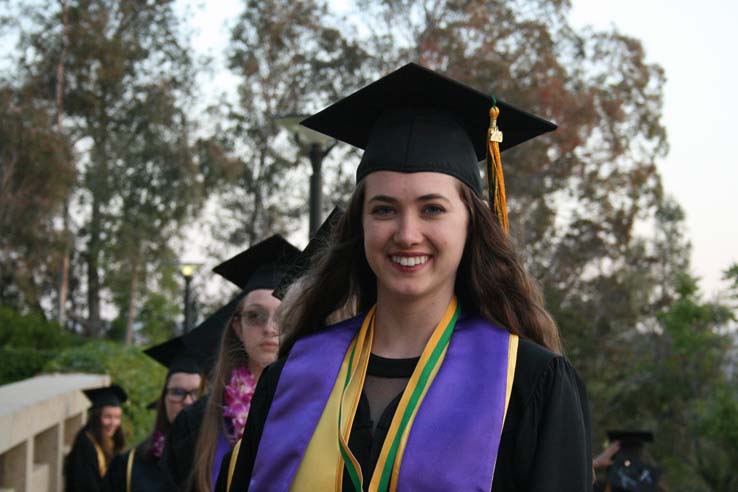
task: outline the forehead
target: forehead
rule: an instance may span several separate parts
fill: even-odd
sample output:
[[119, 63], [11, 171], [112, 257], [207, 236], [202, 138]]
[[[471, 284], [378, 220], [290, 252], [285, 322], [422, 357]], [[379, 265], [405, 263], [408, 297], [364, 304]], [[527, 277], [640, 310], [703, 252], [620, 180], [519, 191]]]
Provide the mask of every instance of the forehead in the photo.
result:
[[365, 200], [369, 200], [378, 195], [384, 195], [399, 199], [412, 199], [426, 195], [437, 194], [449, 199], [460, 198], [459, 188], [460, 184], [459, 180], [447, 174], [432, 172], [424, 172], [406, 173], [391, 171], [378, 171], [365, 176]]
[[246, 308], [250, 306], [260, 306], [268, 308], [276, 308], [282, 302], [272, 295], [272, 290], [268, 289], [257, 289], [250, 292], [243, 300], [242, 307]]
[[122, 411], [121, 407], [115, 406], [104, 406], [102, 409], [101, 414], [104, 415], [120, 415]]
[[199, 374], [192, 373], [176, 372], [177, 373], [172, 373], [169, 379], [169, 386], [198, 386], [201, 378]]

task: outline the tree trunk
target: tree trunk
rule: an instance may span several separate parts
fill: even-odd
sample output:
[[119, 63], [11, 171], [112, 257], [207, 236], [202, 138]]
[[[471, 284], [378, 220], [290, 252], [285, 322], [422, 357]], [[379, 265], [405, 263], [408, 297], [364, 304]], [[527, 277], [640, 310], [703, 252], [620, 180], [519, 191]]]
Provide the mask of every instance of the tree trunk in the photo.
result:
[[125, 344], [128, 346], [132, 345], [133, 341], [133, 325], [136, 314], [136, 306], [138, 291], [138, 281], [140, 258], [140, 251], [137, 249], [132, 260], [131, 269], [131, 277], [129, 287], [129, 299], [127, 316], [126, 321], [126, 329]]
[[[68, 294], [69, 279], [70, 257], [69, 205], [69, 198], [66, 199], [63, 209], [63, 223], [62, 254], [58, 300], [57, 322], [64, 327], [66, 320], [66, 306]], [[62, 17], [63, 26], [62, 43], [62, 51], [57, 66], [56, 93], [57, 125], [57, 130], [60, 135], [63, 131], [62, 123], [63, 105], [63, 98], [64, 62], [66, 57], [68, 46], [68, 6], [66, 0], [61, 0], [63, 12]]]
[[92, 202], [92, 214], [89, 231], [90, 236], [88, 245], [87, 258], [88, 290], [87, 294], [88, 298], [88, 309], [87, 334], [91, 336], [99, 336], [101, 329], [100, 304], [100, 283], [98, 267], [100, 250], [101, 216], [99, 198], [93, 195]]

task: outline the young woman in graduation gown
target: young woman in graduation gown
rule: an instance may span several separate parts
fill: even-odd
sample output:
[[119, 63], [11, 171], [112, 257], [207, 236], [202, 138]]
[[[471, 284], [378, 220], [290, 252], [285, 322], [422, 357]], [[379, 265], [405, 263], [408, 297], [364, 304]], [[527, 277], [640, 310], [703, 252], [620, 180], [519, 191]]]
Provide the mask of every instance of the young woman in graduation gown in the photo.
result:
[[104, 489], [108, 492], [157, 492], [165, 489], [166, 483], [159, 462], [166, 446], [166, 437], [172, 422], [181, 411], [192, 404], [200, 394], [202, 379], [197, 359], [186, 353], [180, 336], [148, 349], [144, 352], [169, 368], [160, 396], [156, 403], [156, 418], [153, 431], [144, 441], [125, 452], [117, 455], [111, 462], [104, 479]]
[[[556, 326], [544, 308], [541, 292], [524, 268], [508, 236], [501, 171], [499, 131], [504, 132], [508, 147], [556, 127], [499, 101], [492, 115], [500, 110], [499, 123], [490, 120], [490, 97], [412, 63], [304, 121], [303, 125], [365, 149], [357, 174], [357, 187], [328, 251], [314, 270], [301, 298], [284, 318], [283, 358], [266, 370], [256, 390], [243, 440], [219, 479], [221, 490], [262, 492], [287, 490], [376, 491], [590, 491], [592, 484], [589, 414], [584, 386], [564, 356]], [[483, 201], [478, 164], [488, 152], [493, 210]], [[326, 327], [328, 314], [351, 303], [359, 307], [358, 317]]]
[[83, 391], [92, 404], [86, 425], [78, 431], [69, 454], [65, 457], [65, 492], [101, 492], [103, 478], [114, 455], [124, 449], [125, 441], [121, 426], [122, 411], [121, 406], [128, 398], [125, 392], [119, 385], [112, 385], [108, 387]]
[[278, 330], [273, 317], [281, 301], [271, 295], [299, 250], [278, 235], [274, 235], [213, 269], [242, 289], [231, 310], [222, 335], [210, 385], [211, 390], [207, 399], [198, 402], [175, 423], [178, 436], [171, 436], [171, 442], [177, 441], [177, 446], [194, 450], [189, 465], [177, 462], [176, 467], [180, 469], [179, 485], [186, 490], [211, 491], [223, 457], [241, 437], [255, 387], [264, 367], [276, 360], [278, 348]]

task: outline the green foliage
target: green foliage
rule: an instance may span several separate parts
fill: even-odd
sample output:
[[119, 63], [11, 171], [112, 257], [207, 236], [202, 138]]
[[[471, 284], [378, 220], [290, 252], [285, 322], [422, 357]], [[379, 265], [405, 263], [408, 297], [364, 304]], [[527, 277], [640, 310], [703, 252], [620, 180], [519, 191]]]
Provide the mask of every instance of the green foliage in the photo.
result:
[[0, 305], [0, 346], [7, 348], [56, 349], [71, 345], [78, 339], [64, 330], [56, 323], [45, 319], [40, 313], [32, 311], [27, 314], [21, 314], [11, 307]]
[[711, 491], [728, 492], [738, 485], [734, 471], [734, 465], [738, 456], [735, 438], [738, 421], [738, 390], [734, 367], [735, 339], [721, 330], [735, 319], [735, 313], [727, 306], [701, 300], [696, 280], [687, 274], [680, 274], [675, 289], [676, 299], [658, 314], [660, 331], [640, 343], [648, 344], [649, 350], [641, 353], [637, 362], [642, 376], [634, 392], [627, 397], [634, 401], [639, 400], [637, 417], [640, 422], [648, 422], [656, 433], [657, 438], [652, 448], [655, 458], [664, 468], [668, 483], [677, 491]]
[[59, 350], [79, 343], [79, 339], [61, 328], [58, 324], [45, 320], [42, 315], [37, 312], [31, 312], [27, 314], [21, 314], [8, 306], [0, 306], [0, 361], [0, 385], [9, 383], [32, 377], [40, 372], [46, 363], [57, 354]]
[[31, 87], [16, 87], [0, 83], [0, 302], [13, 305], [18, 308], [37, 307], [42, 297], [48, 294], [56, 272], [59, 234], [52, 225], [52, 219], [61, 209], [62, 204], [70, 193], [75, 173], [71, 158], [71, 142], [53, 128], [53, 112], [33, 102], [35, 95]]
[[151, 432], [155, 416], [152, 411], [145, 409], [146, 405], [158, 398], [166, 375], [165, 369], [134, 347], [125, 347], [118, 343], [103, 341], [94, 341], [81, 346], [64, 350], [45, 365], [44, 372], [72, 372], [105, 373], [110, 375], [112, 381], [122, 386], [129, 395], [129, 400], [124, 406], [124, 427], [129, 444], [138, 442]]
[[0, 347], [0, 360], [2, 360], [2, 364], [0, 364], [0, 385], [7, 384], [29, 378], [34, 376], [40, 372], [48, 361], [52, 359], [57, 353], [56, 351], [24, 348]]

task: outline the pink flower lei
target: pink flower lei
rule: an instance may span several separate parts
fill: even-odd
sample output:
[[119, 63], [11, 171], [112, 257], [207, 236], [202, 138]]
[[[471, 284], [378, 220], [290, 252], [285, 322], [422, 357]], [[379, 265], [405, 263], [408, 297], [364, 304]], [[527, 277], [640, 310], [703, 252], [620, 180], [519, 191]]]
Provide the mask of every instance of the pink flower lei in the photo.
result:
[[246, 367], [238, 367], [233, 369], [230, 379], [224, 390], [223, 401], [223, 414], [226, 420], [226, 435], [232, 444], [241, 439], [249, 411], [256, 384], [255, 379]]
[[151, 443], [150, 452], [156, 459], [160, 459], [163, 453], [166, 441], [165, 436], [160, 430], [156, 430], [153, 435]]

